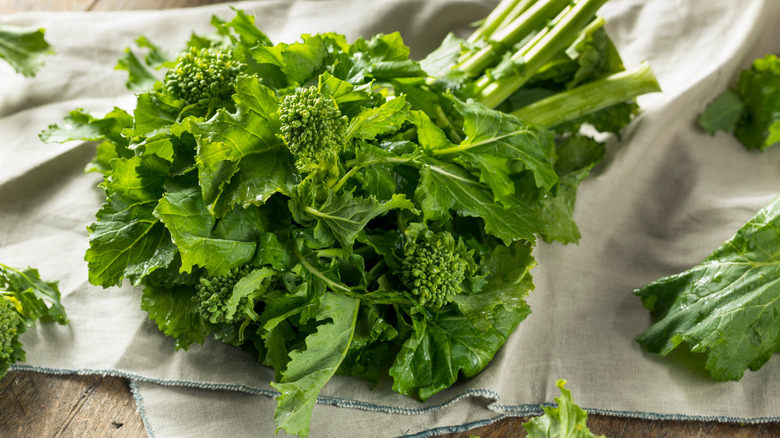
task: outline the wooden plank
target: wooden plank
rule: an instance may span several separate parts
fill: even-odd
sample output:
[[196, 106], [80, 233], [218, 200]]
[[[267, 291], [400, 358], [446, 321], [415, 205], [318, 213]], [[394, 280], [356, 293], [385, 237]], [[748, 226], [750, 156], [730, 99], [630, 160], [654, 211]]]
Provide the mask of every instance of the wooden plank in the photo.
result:
[[16, 437], [129, 437], [146, 437], [146, 432], [126, 379], [108, 376], [53, 375], [29, 372], [13, 371], [0, 380], [0, 435]]

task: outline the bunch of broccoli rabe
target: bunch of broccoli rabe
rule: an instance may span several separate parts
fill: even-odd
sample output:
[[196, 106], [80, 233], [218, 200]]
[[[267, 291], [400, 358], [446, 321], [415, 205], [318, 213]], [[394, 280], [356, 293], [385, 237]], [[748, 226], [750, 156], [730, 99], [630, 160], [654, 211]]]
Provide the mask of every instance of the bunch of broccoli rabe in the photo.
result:
[[78, 109], [40, 135], [45, 141], [99, 140], [92, 169], [103, 173], [106, 201], [91, 227], [87, 255], [90, 282], [106, 287], [120, 284], [126, 278], [143, 288], [142, 307], [164, 332], [185, 349], [209, 336], [248, 351], [276, 371], [272, 386], [280, 392], [274, 420], [289, 433], [306, 436], [316, 396], [335, 373], [377, 381], [389, 375], [395, 391], [424, 401], [458, 380], [479, 374], [530, 310], [523, 298], [534, 288], [529, 270], [536, 263], [530, 252], [537, 239], [575, 243], [580, 236], [572, 217], [577, 187], [604, 155], [604, 145], [578, 132], [584, 123], [617, 135], [638, 110], [634, 97], [659, 88], [646, 64], [627, 72], [595, 12], [606, 0], [505, 0], [466, 41], [450, 34], [439, 48], [418, 63], [397, 33], [349, 42], [340, 34], [303, 35], [299, 43], [274, 45], [241, 10], [229, 21], [213, 18], [214, 35], [193, 35], [180, 57], [170, 57], [143, 36], [136, 42], [148, 53], [141, 59], [128, 49], [118, 66], [130, 72], [128, 86], [139, 93], [133, 114], [117, 108], [100, 118]]

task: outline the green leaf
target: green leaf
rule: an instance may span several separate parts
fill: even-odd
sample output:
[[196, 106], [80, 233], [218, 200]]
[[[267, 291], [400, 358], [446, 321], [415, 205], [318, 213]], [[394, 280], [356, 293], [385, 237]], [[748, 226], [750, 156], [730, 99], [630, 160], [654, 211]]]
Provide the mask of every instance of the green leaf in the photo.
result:
[[62, 143], [73, 140], [94, 141], [107, 139], [118, 145], [127, 146], [128, 140], [122, 136], [122, 131], [133, 126], [133, 118], [123, 110], [117, 107], [102, 118], [98, 118], [81, 109], [72, 110], [64, 119], [61, 125], [54, 124], [43, 130], [39, 135], [40, 139], [47, 143]]
[[252, 55], [258, 63], [278, 66], [287, 77], [290, 85], [303, 85], [325, 71], [329, 64], [331, 64], [335, 53], [342, 53], [348, 46], [344, 36], [331, 33], [314, 35], [301, 34], [302, 41], [291, 44], [280, 43], [273, 47], [259, 46], [252, 49]]
[[373, 140], [379, 135], [390, 133], [398, 130], [409, 117], [409, 108], [403, 95], [388, 101], [376, 108], [367, 109], [351, 120], [347, 132], [347, 138], [357, 138], [365, 140]]
[[152, 154], [124, 159], [115, 159], [111, 161], [111, 179], [106, 182], [105, 186], [108, 193], [116, 193], [129, 204], [156, 202], [163, 195], [163, 186], [168, 177], [170, 165], [169, 161]]
[[420, 63], [423, 70], [433, 77], [443, 77], [452, 72], [453, 68], [457, 63], [463, 49], [466, 40], [458, 37], [452, 33], [448, 33], [440, 45], [426, 56]]
[[537, 264], [531, 254], [532, 246], [526, 242], [514, 242], [511, 246], [496, 246], [487, 259], [481, 264], [480, 270], [487, 274], [477, 293], [455, 295], [454, 301], [462, 313], [468, 317], [477, 329], [484, 331], [490, 327], [489, 318], [493, 313], [496, 307], [501, 306], [510, 312], [523, 311], [527, 305], [523, 299], [534, 289], [533, 280], [529, 270]]
[[269, 265], [278, 271], [285, 271], [291, 268], [296, 262], [295, 258], [291, 250], [284, 244], [280, 242], [276, 234], [268, 232], [263, 234], [260, 239], [255, 263], [259, 265]]
[[122, 279], [127, 276], [135, 286], [139, 284], [141, 279], [156, 269], [169, 265], [174, 257], [176, 250], [166, 229], [153, 214], [155, 203], [129, 204], [116, 196], [108, 200], [97, 214], [97, 221], [89, 226], [89, 248], [84, 259], [88, 262], [89, 280], [91, 284], [107, 287], [121, 284]]
[[271, 382], [272, 386], [282, 393], [277, 398], [277, 408], [273, 417], [279, 429], [283, 429], [288, 433], [307, 437], [313, 408], [320, 390], [335, 373], [348, 353], [355, 328], [359, 305], [358, 301], [345, 296], [333, 293], [327, 293], [322, 297], [320, 309], [316, 316], [318, 321], [331, 321], [319, 326], [316, 332], [306, 337], [306, 349], [293, 351], [289, 355], [289, 361], [280, 382]]
[[277, 135], [280, 131], [277, 101], [272, 90], [260, 84], [257, 78], [242, 76], [237, 79], [235, 99], [237, 111], [233, 114], [221, 109], [211, 120], [200, 123], [194, 121], [187, 125], [198, 141], [198, 172], [204, 198], [212, 211], [220, 217], [237, 204], [244, 206], [263, 204], [274, 192], [290, 195], [298, 180], [289, 151]]
[[328, 197], [322, 204], [315, 207], [304, 207], [305, 213], [319, 222], [326, 225], [335, 238], [340, 242], [343, 248], [351, 249], [359, 232], [364, 229], [370, 220], [393, 209], [400, 209], [416, 211], [414, 204], [402, 194], [394, 194], [390, 200], [383, 203], [378, 201], [374, 198], [355, 198], [351, 192], [347, 192], [337, 195], [329, 190]]
[[[525, 167], [533, 173], [536, 184], [544, 193], [550, 191], [558, 180], [552, 165], [552, 158], [554, 147], [553, 135], [548, 131], [501, 112], [490, 109], [472, 100], [464, 102], [453, 99], [454, 107], [464, 118], [463, 130], [467, 137], [459, 146], [466, 150], [462, 155], [484, 173], [500, 172], [500, 168], [483, 167], [476, 158], [487, 155], [521, 161]], [[497, 187], [491, 186], [492, 190], [497, 191]]]
[[649, 351], [666, 355], [684, 341], [693, 352], [706, 354], [705, 366], [714, 380], [739, 380], [746, 369], [757, 370], [780, 350], [780, 329], [776, 316], [780, 311], [780, 266], [777, 242], [780, 238], [780, 197], [776, 197], [773, 202], [749, 221], [730, 239], [698, 265], [682, 273], [662, 278], [634, 291], [656, 320], [637, 340]]
[[754, 149], [763, 150], [776, 143], [780, 142], [780, 58], [773, 54], [769, 54], [762, 58], [755, 60], [751, 68], [743, 71], [740, 75], [737, 86], [742, 102], [746, 105], [745, 113], [735, 129], [735, 134], [738, 140], [748, 149]]
[[514, 191], [511, 174], [516, 172], [518, 163], [533, 174], [536, 185], [543, 193], [549, 192], [558, 182], [552, 163], [554, 144], [552, 133], [504, 113], [490, 109], [472, 100], [464, 102], [452, 97], [452, 103], [457, 111], [463, 118], [463, 133], [467, 136], [457, 147], [445, 140], [446, 136], [443, 131], [429, 121], [427, 116], [421, 113], [415, 114], [414, 122], [418, 125], [421, 146], [438, 159], [462, 159], [475, 168], [480, 181], [491, 189], [494, 199], [508, 206], [513, 204], [512, 196]]
[[31, 29], [5, 24], [0, 24], [0, 57], [8, 62], [17, 72], [29, 77], [34, 76], [44, 64], [44, 60], [45, 56], [53, 52], [44, 37], [45, 29]]
[[[263, 289], [263, 283], [267, 281], [269, 277], [277, 274], [273, 269], [266, 267], [254, 270], [239, 280], [234, 287], [229, 299], [226, 304], [226, 309], [225, 311], [227, 320], [232, 320], [234, 316], [238, 313], [241, 300], [250, 297], [257, 291]], [[253, 307], [255, 300], [246, 300], [247, 304]], [[249, 312], [254, 315], [254, 310], [250, 307]]]
[[[410, 49], [405, 45], [399, 32], [395, 32], [388, 34], [382, 34], [374, 35], [367, 44], [366, 50], [370, 57], [375, 60], [388, 61], [404, 61], [408, 59], [410, 55]], [[355, 45], [361, 44], [356, 41]]]
[[413, 332], [410, 338], [403, 344], [389, 373], [394, 378], [393, 389], [402, 394], [424, 400], [452, 385], [458, 378], [459, 374], [466, 378], [472, 377], [484, 369], [517, 325], [530, 314], [530, 310], [526, 305], [512, 313], [500, 307], [489, 317], [490, 328], [483, 331], [474, 326], [470, 319], [456, 311], [450, 306], [436, 316], [436, 320], [427, 320], [423, 318], [413, 318]]
[[152, 42], [145, 36], [139, 36], [135, 41], [138, 47], [145, 48], [149, 50], [144, 59], [145, 64], [154, 68], [160, 68], [167, 62], [174, 61], [176, 58], [172, 58], [167, 54], [158, 46]]
[[582, 409], [574, 403], [570, 392], [565, 388], [566, 380], [558, 380], [556, 385], [561, 391], [561, 396], [555, 398], [559, 407], [544, 407], [545, 414], [531, 419], [523, 425], [527, 433], [529, 438], [546, 438], [550, 437], [561, 438], [606, 438], [603, 436], [598, 437], [589, 430], [586, 424], [587, 418], [587, 412]]
[[237, 15], [226, 24], [233, 29], [243, 45], [250, 47], [258, 45], [263, 45], [268, 46], [273, 45], [271, 41], [261, 30], [256, 27], [254, 16], [246, 14], [244, 11], [238, 9], [234, 9]]
[[11, 364], [26, 360], [26, 353], [23, 348], [22, 344], [19, 340], [19, 336], [27, 330], [27, 325], [24, 318], [18, 312], [19, 301], [15, 298], [8, 295], [0, 295], [0, 380], [6, 375]]
[[10, 365], [19, 361], [24, 361], [26, 357], [22, 344], [18, 337], [38, 320], [53, 321], [63, 325], [67, 323], [67, 319], [64, 308], [61, 303], [61, 296], [57, 286], [57, 282], [49, 282], [41, 279], [38, 271], [33, 268], [20, 269], [0, 264], [0, 378], [6, 375]]
[[254, 209], [247, 211], [234, 211], [219, 221], [209, 212], [198, 187], [170, 182], [166, 193], [154, 210], [154, 216], [160, 219], [170, 232], [173, 241], [180, 251], [182, 259], [182, 272], [190, 272], [195, 264], [207, 270], [210, 276], [225, 275], [231, 268], [243, 265], [254, 258], [257, 245], [255, 240], [264, 228]]
[[387, 35], [380, 34], [373, 37], [368, 41], [360, 38], [354, 42], [350, 48], [351, 60], [353, 64], [350, 70], [346, 75], [347, 81], [355, 84], [368, 82], [372, 79], [383, 81], [406, 77], [426, 77], [425, 73], [417, 62], [409, 59], [410, 49], [405, 45], [398, 31]]
[[128, 72], [128, 79], [125, 85], [130, 91], [148, 91], [153, 89], [158, 80], [156, 76], [137, 58], [130, 48], [126, 48], [123, 56], [119, 59], [115, 68], [117, 70], [124, 70]]
[[540, 233], [545, 241], [558, 241], [565, 244], [578, 242], [581, 236], [573, 217], [578, 186], [590, 173], [593, 167], [597, 165], [603, 158], [605, 151], [604, 145], [587, 136], [575, 135], [567, 138], [558, 145], [556, 154], [558, 158], [555, 164], [555, 168], [560, 180], [557, 194], [544, 197], [537, 203], [532, 206], [543, 223], [543, 229]]
[[485, 231], [499, 238], [507, 244], [517, 240], [535, 241], [535, 234], [543, 227], [538, 219], [525, 206], [506, 207], [495, 201], [492, 192], [461, 167], [451, 164], [428, 159], [420, 171], [420, 182], [415, 193], [415, 200], [420, 204], [425, 220], [444, 221], [451, 219], [450, 209], [462, 216], [480, 217], [485, 221]]
[[164, 334], [175, 338], [175, 349], [188, 349], [193, 343], [203, 344], [210, 331], [205, 321], [198, 310], [198, 304], [192, 300], [195, 293], [195, 288], [190, 286], [178, 286], [170, 288], [161, 288], [148, 286], [143, 289], [141, 300], [141, 308], [149, 314], [149, 318], [156, 323], [158, 327]]
[[[49, 282], [42, 279], [37, 269], [32, 268], [18, 269], [0, 263], [0, 291], [4, 296], [7, 292], [20, 303], [22, 309], [16, 308], [29, 324], [40, 319], [64, 324], [68, 321], [65, 310], [61, 303], [61, 296], [57, 286], [57, 282]], [[1, 295], [0, 299], [4, 299]]]
[[139, 155], [155, 155], [164, 160], [169, 162], [173, 162], [175, 157], [175, 152], [174, 141], [179, 141], [167, 132], [161, 132], [134, 144], [129, 147], [132, 149]]
[[444, 131], [438, 126], [434, 122], [425, 112], [419, 111], [411, 111], [411, 120], [417, 128], [417, 141], [424, 151], [428, 154], [433, 154], [434, 150], [441, 149], [448, 149], [456, 147], [449, 139]]
[[137, 94], [136, 105], [134, 112], [133, 129], [127, 132], [133, 136], [144, 136], [161, 129], [166, 128], [176, 123], [182, 108], [178, 101], [173, 101], [171, 97], [154, 92]]
[[727, 90], [708, 105], [704, 112], [700, 114], [698, 121], [699, 125], [710, 134], [714, 134], [719, 131], [733, 132], [745, 109], [744, 105], [740, 99], [739, 95], [733, 90]]
[[617, 73], [625, 69], [618, 52], [603, 26], [580, 36], [580, 40], [574, 43], [567, 52], [577, 62], [577, 68], [571, 81], [566, 86], [570, 88]]

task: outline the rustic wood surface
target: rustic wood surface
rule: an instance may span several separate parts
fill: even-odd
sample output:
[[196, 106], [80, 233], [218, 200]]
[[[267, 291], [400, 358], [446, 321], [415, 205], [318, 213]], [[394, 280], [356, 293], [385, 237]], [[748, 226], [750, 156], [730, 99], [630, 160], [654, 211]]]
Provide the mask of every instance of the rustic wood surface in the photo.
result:
[[[108, 376], [51, 375], [32, 372], [15, 371], [0, 380], [0, 437], [17, 438], [37, 437], [124, 438], [147, 437], [126, 379]], [[756, 438], [780, 437], [780, 422], [754, 425], [697, 421], [653, 421], [591, 414], [587, 423], [594, 433], [611, 437], [677, 437], [681, 438], [704, 437]], [[35, 11], [88, 11], [162, 9], [223, 3], [227, 0], [0, 0], [0, 14]], [[444, 435], [440, 438], [468, 438], [472, 436], [483, 438], [522, 437], [526, 434], [521, 424], [529, 417], [506, 418], [495, 423], [460, 433]]]

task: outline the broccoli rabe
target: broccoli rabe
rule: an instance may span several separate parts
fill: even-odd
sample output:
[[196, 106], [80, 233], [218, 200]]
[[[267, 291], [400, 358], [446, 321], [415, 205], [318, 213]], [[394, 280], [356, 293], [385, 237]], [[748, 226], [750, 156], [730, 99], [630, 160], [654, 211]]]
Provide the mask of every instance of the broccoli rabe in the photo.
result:
[[214, 100], [221, 101], [228, 100], [234, 92], [236, 79], [241, 70], [242, 65], [236, 61], [230, 51], [221, 51], [206, 49], [197, 49], [192, 47], [189, 51], [180, 56], [173, 67], [165, 74], [164, 87], [173, 96], [187, 103], [192, 104]]
[[326, 169], [330, 167], [328, 163], [334, 163], [346, 143], [347, 126], [348, 122], [347, 117], [342, 115], [335, 101], [319, 92], [316, 86], [302, 88], [291, 94], [284, 96], [279, 105], [282, 137], [290, 150], [296, 157], [298, 167], [303, 170]]
[[418, 242], [410, 242], [405, 248], [401, 275], [402, 281], [412, 295], [416, 297], [420, 304], [432, 309], [437, 309], [453, 300], [456, 295], [462, 292], [463, 283], [467, 275], [473, 272], [475, 264], [471, 253], [460, 240], [456, 242], [452, 235], [445, 231], [438, 233], [427, 231]]
[[214, 324], [226, 322], [232, 322], [234, 315], [228, 310], [228, 301], [232, 294], [233, 289], [240, 280], [252, 271], [252, 267], [245, 265], [244, 266], [233, 268], [227, 274], [220, 276], [202, 276], [196, 286], [197, 295], [193, 296], [193, 301], [198, 304], [198, 308], [201, 314], [205, 319]]
[[0, 378], [4, 373], [3, 364], [10, 364], [15, 362], [19, 359], [18, 354], [20, 345], [18, 341], [19, 335], [23, 332], [25, 327], [23, 318], [19, 313], [16, 306], [10, 297], [0, 296]]
[[63, 306], [60, 301], [60, 293], [57, 287], [57, 282], [49, 282], [41, 279], [37, 270], [32, 268], [20, 269], [0, 264], [0, 379], [4, 376], [11, 365], [16, 362], [25, 360], [25, 354], [22, 343], [18, 340], [20, 335], [35, 324], [37, 320], [51, 321], [66, 325], [67, 319]]

